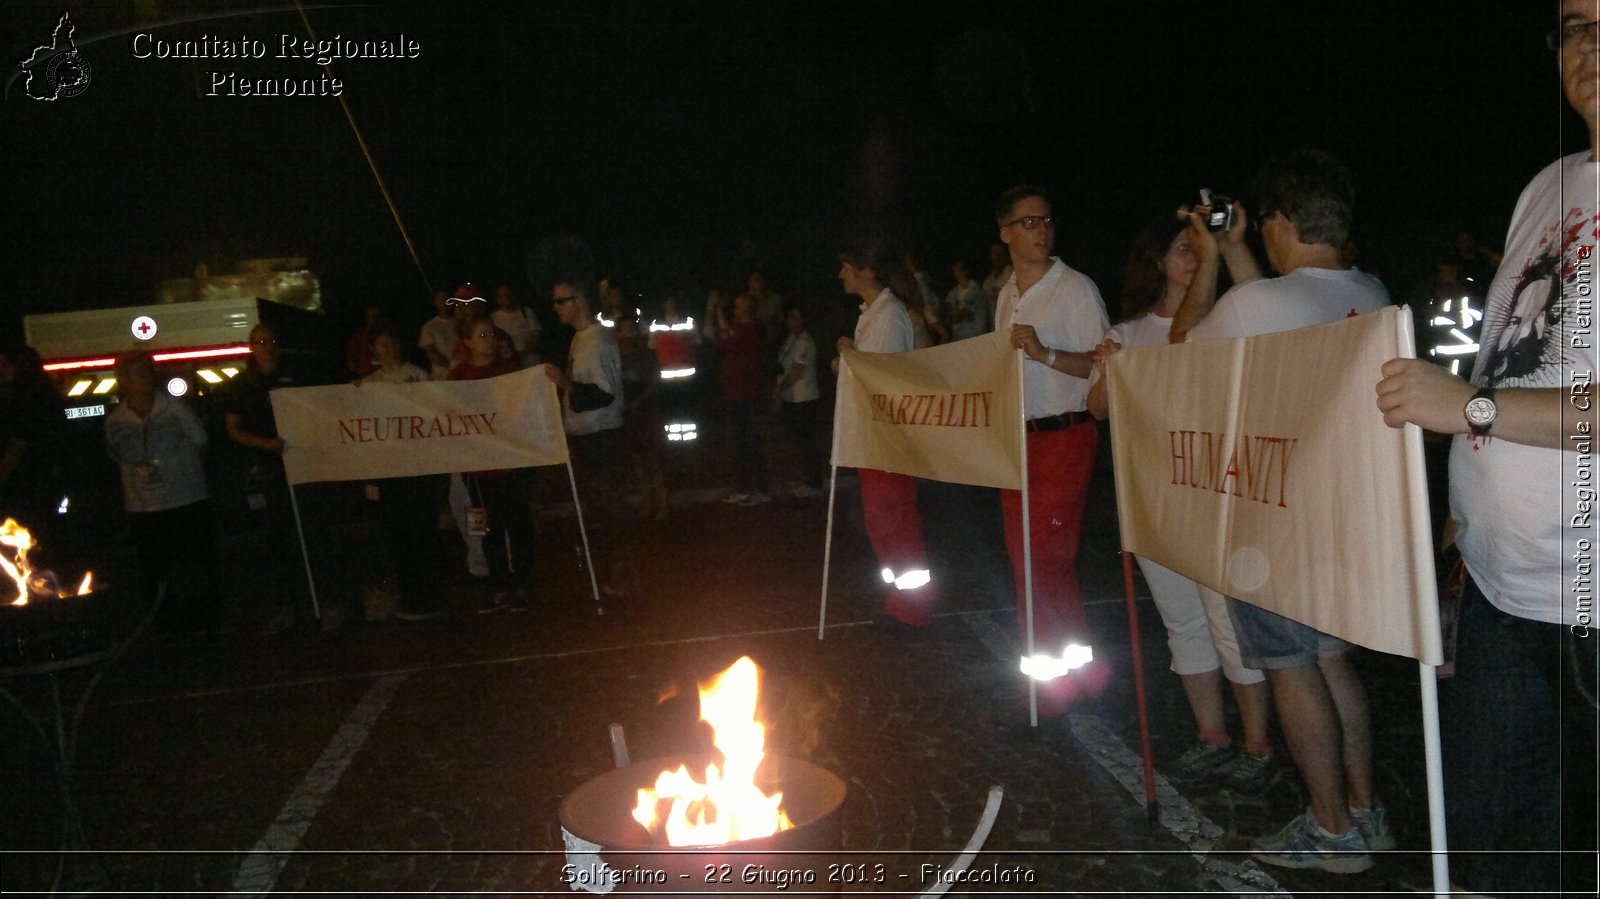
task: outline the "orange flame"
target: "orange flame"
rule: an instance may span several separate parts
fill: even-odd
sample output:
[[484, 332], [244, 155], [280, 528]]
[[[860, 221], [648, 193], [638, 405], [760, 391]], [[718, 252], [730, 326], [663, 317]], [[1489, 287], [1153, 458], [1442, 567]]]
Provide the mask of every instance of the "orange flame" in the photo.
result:
[[75, 594], [71, 593], [56, 586], [54, 572], [36, 571], [29, 562], [28, 555], [35, 545], [31, 533], [12, 518], [7, 518], [0, 526], [0, 545], [13, 551], [9, 555], [0, 553], [0, 570], [13, 581], [18, 595], [9, 604], [18, 606], [28, 604], [32, 596], [61, 598], [73, 595], [83, 595], [90, 592], [93, 572], [86, 572]]
[[[724, 755], [724, 765], [708, 764], [703, 780], [696, 780], [684, 766], [660, 774], [653, 789], [639, 789], [632, 817], [653, 834], [666, 833], [669, 846], [717, 845], [766, 836], [793, 826], [781, 806], [782, 792], [766, 795], [754, 784], [754, 775], [764, 756], [764, 726], [755, 718], [760, 678], [759, 669], [749, 657], [743, 657], [700, 689], [701, 717], [713, 727], [713, 743]], [[664, 817], [660, 805], [670, 805]]]

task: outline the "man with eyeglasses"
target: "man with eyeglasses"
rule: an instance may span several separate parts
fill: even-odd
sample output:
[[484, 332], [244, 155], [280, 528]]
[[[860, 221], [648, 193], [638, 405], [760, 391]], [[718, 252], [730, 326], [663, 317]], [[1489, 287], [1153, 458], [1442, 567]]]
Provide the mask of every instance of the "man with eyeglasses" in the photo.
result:
[[562, 398], [563, 420], [587, 523], [597, 531], [592, 550], [600, 587], [606, 596], [616, 600], [636, 591], [637, 574], [625, 554], [632, 540], [624, 436], [624, 397], [621, 352], [609, 328], [599, 326], [589, 301], [590, 283], [575, 278], [558, 281], [552, 288], [552, 301], [559, 323], [574, 329], [566, 368], [547, 363], [543, 368]]
[[[1321, 150], [1302, 148], [1269, 160], [1258, 177], [1261, 212], [1256, 220], [1274, 277], [1262, 278], [1242, 237], [1248, 222], [1242, 206], [1235, 206], [1235, 224], [1219, 238], [1204, 224], [1205, 213], [1193, 213], [1188, 235], [1201, 265], [1173, 321], [1169, 337], [1173, 342], [1248, 337], [1323, 324], [1389, 306], [1387, 291], [1379, 280], [1347, 265], [1342, 254], [1353, 216], [1354, 182], [1344, 166]], [[1365, 690], [1349, 658], [1350, 643], [1256, 606], [1229, 597], [1228, 605], [1245, 665], [1265, 671], [1291, 753], [1309, 794], [1309, 808], [1276, 834], [1255, 840], [1256, 858], [1275, 865], [1355, 874], [1373, 866], [1369, 850], [1394, 848], [1386, 812], [1374, 798], [1370, 717]], [[1212, 305], [1220, 255], [1239, 281]]]
[[1524, 190], [1513, 213], [1501, 265], [1487, 293], [1477, 361], [1467, 382], [1424, 360], [1387, 361], [1376, 388], [1378, 407], [1391, 427], [1410, 423], [1454, 437], [1448, 474], [1457, 546], [1469, 577], [1459, 600], [1454, 674], [1440, 690], [1451, 879], [1478, 892], [1535, 891], [1540, 895], [1596, 895], [1596, 675], [1593, 595], [1596, 398], [1595, 266], [1600, 220], [1600, 49], [1598, 0], [1563, 0], [1558, 27], [1550, 33], [1567, 101], [1589, 128], [1589, 147], [1551, 162]]
[[[1093, 350], [1109, 324], [1102, 297], [1092, 281], [1053, 255], [1055, 232], [1051, 205], [1042, 187], [1021, 184], [1000, 195], [995, 208], [1000, 238], [1009, 250], [1013, 271], [998, 295], [994, 330], [1011, 335], [1012, 346], [1025, 351], [1023, 399], [1027, 426], [1028, 482], [1033, 572], [1034, 641], [1037, 652], [1054, 656], [1071, 644], [1090, 645], [1075, 566], [1082, 516], [1098, 442], [1098, 428], [1085, 406]], [[1021, 492], [1001, 491], [1006, 544], [1013, 566], [1019, 622], [1025, 622], [1025, 579]], [[1056, 678], [1039, 684], [1039, 714], [1049, 716], [1064, 714], [1072, 698], [1092, 679], [1079, 673]]]

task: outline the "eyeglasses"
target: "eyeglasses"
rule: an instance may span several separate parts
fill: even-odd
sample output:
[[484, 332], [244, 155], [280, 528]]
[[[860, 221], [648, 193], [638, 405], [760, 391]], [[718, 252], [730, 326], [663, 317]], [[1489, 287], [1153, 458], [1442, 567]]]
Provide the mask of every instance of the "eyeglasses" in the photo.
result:
[[1258, 232], [1261, 232], [1266, 222], [1278, 216], [1281, 213], [1275, 209], [1261, 211], [1251, 223], [1252, 229]]
[[1567, 22], [1546, 34], [1546, 46], [1553, 51], [1558, 51], [1577, 40], [1586, 33], [1592, 37], [1596, 36], [1600, 20], [1595, 20], [1586, 22]]
[[1028, 215], [1013, 220], [1004, 224], [1002, 227], [1009, 227], [1020, 224], [1024, 230], [1034, 230], [1041, 225], [1048, 226], [1053, 226], [1053, 218], [1049, 215], [1037, 216], [1039, 215]]
[[554, 305], [559, 306], [569, 303], [577, 299], [577, 296], [566, 296], [562, 297], [554, 297], [553, 300]]

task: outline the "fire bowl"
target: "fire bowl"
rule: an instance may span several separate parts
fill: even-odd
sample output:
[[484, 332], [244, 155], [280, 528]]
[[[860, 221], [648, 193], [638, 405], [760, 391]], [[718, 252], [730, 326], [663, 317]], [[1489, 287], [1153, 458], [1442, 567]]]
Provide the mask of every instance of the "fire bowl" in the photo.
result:
[[671, 892], [683, 895], [778, 892], [837, 892], [838, 878], [830, 875], [841, 847], [840, 811], [846, 794], [845, 782], [827, 770], [799, 759], [767, 756], [757, 770], [755, 781], [764, 792], [782, 791], [784, 808], [794, 826], [770, 836], [711, 846], [671, 847], [653, 837], [630, 816], [640, 789], [652, 788], [660, 773], [687, 764], [691, 772], [704, 772], [707, 758], [662, 758], [644, 760], [603, 774], [576, 788], [561, 805], [559, 816], [567, 846], [567, 860], [561, 880], [576, 891], [607, 885], [636, 892]]
[[118, 638], [119, 611], [108, 587], [97, 587], [92, 593], [64, 598], [37, 598], [25, 605], [0, 605], [0, 669], [63, 664], [109, 650]]

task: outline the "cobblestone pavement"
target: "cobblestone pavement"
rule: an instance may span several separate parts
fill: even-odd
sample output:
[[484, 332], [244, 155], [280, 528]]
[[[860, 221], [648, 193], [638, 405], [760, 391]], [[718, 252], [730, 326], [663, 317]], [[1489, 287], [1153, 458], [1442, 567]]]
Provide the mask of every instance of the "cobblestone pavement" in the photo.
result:
[[[825, 638], [817, 637], [827, 498], [736, 508], [716, 502], [719, 465], [687, 455], [672, 462], [677, 495], [671, 520], [646, 531], [637, 548], [645, 590], [598, 615], [572, 551], [573, 523], [559, 507], [565, 473], [544, 483], [539, 597], [529, 613], [474, 614], [479, 587], [454, 589], [450, 618], [418, 624], [389, 620], [367, 586], [382, 579], [384, 560], [372, 516], [358, 508], [325, 518], [319, 592], [344, 623], [261, 635], [246, 612], [216, 640], [149, 636], [106, 672], [84, 714], [73, 774], [85, 853], [66, 857], [66, 888], [153, 893], [432, 891], [447, 894], [567, 894], [559, 805], [574, 789], [613, 767], [609, 725], [622, 725], [633, 759], [678, 755], [705, 743], [692, 701], [695, 685], [747, 653], [762, 666], [770, 751], [819, 763], [848, 784], [841, 813], [843, 892], [922, 893], [974, 835], [992, 784], [1005, 790], [992, 830], [970, 869], [998, 882], [956, 885], [950, 895], [1003, 893], [1319, 895], [1410, 891], [1428, 884], [1426, 807], [1415, 664], [1366, 652], [1359, 660], [1373, 698], [1379, 793], [1392, 813], [1401, 847], [1360, 876], [1261, 868], [1247, 856], [1250, 838], [1279, 829], [1306, 802], [1292, 775], [1259, 802], [1229, 800], [1213, 787], [1178, 791], [1161, 778], [1157, 813], [1144, 807], [1131, 649], [1109, 471], [1097, 475], [1080, 557], [1098, 658], [1109, 663], [1110, 683], [1064, 719], [1028, 726], [1012, 600], [992, 493], [931, 484], [925, 498], [943, 605], [933, 625], [908, 636], [876, 625], [877, 592], [848, 477], [841, 477]], [[60, 810], [51, 756], [16, 706], [5, 709], [4, 890], [45, 890], [56, 873]], [[1140, 583], [1137, 607], [1157, 771], [1188, 747], [1193, 731], [1178, 681], [1169, 671], [1160, 623]], [[253, 546], [236, 540], [225, 547], [234, 580], [298, 576], [298, 560], [251, 561]], [[7, 681], [21, 708], [50, 731], [48, 679]], [[56, 683], [70, 709], [92, 671], [61, 674]], [[789, 885], [792, 894], [830, 886]]]

